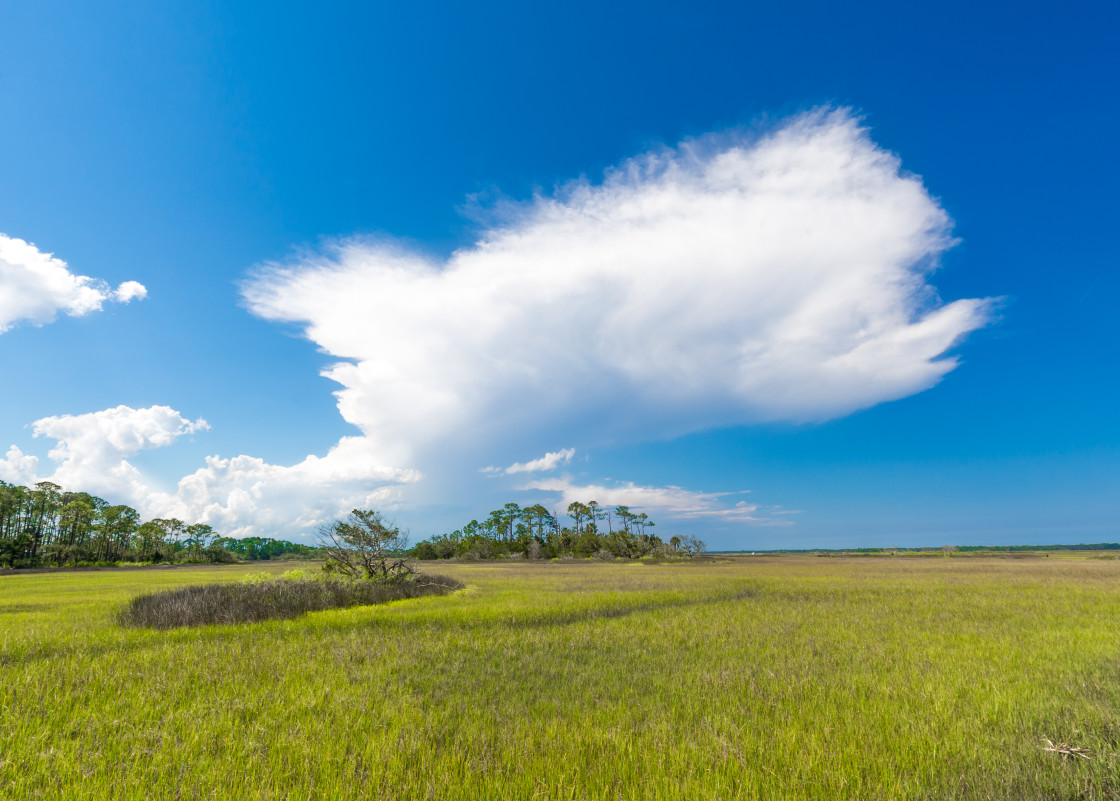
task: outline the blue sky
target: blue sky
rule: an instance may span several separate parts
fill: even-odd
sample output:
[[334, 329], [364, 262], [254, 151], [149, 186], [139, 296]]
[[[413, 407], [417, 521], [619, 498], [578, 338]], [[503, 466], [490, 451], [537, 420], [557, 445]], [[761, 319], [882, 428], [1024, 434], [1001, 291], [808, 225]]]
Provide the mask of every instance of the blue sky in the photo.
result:
[[1120, 446], [1115, 222], [1118, 210], [1116, 8], [1101, 4], [833, 4], [598, 4], [106, 3], [47, 2], [6, 5], [0, 70], [0, 356], [0, 479], [51, 480], [155, 513], [202, 519], [229, 533], [301, 537], [351, 505], [383, 505], [419, 540], [514, 500], [563, 506], [572, 496], [646, 508], [661, 529], [700, 534], [718, 549], [1120, 540]]

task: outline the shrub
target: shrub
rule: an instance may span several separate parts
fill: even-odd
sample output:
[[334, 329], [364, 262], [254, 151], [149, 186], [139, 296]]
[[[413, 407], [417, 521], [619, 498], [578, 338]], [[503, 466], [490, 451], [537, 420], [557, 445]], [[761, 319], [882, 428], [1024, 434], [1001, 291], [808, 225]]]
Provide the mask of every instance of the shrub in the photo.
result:
[[225, 564], [231, 564], [238, 561], [238, 555], [221, 546], [213, 545], [203, 550], [203, 555], [205, 560], [212, 563]]
[[265, 571], [255, 571], [246, 574], [239, 579], [240, 583], [246, 585], [264, 584], [273, 580], [273, 576], [269, 573]]
[[418, 574], [409, 580], [386, 582], [332, 578], [289, 578], [261, 581], [252, 573], [240, 582], [192, 586], [141, 596], [132, 600], [119, 615], [119, 622], [124, 626], [163, 629], [197, 625], [254, 622], [278, 618], [292, 618], [308, 612], [381, 603], [396, 600], [449, 593], [464, 586], [458, 581], [446, 576]]

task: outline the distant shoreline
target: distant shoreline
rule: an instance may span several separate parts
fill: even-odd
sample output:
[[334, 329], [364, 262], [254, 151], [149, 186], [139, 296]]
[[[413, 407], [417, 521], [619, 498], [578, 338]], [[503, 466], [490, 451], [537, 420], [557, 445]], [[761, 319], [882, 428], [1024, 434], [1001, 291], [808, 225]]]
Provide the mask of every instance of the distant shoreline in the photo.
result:
[[995, 554], [1072, 551], [1084, 552], [1103, 551], [1120, 551], [1120, 543], [1081, 543], [1076, 544], [1022, 545], [966, 545], [910, 547], [840, 548], [709, 550], [710, 555], [766, 555], [795, 554], [809, 555], [818, 554], [842, 554], [855, 556], [862, 555], [872, 556], [881, 555], [942, 555], [946, 553], [971, 554]]

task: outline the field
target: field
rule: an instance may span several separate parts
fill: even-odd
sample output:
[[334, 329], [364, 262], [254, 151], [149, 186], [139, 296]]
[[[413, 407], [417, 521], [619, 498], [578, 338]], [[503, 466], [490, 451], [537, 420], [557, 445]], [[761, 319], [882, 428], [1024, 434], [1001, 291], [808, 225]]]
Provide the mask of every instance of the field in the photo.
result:
[[[0, 576], [0, 798], [336, 799], [1120, 798], [1120, 561], [1084, 558], [736, 557], [712, 564], [486, 563], [435, 566], [467, 583], [466, 590], [447, 596], [317, 613], [293, 620], [159, 632], [118, 628], [114, 614], [137, 593], [192, 583], [235, 580], [255, 567], [210, 567]], [[1089, 758], [1047, 750], [1046, 742], [1087, 749]]]

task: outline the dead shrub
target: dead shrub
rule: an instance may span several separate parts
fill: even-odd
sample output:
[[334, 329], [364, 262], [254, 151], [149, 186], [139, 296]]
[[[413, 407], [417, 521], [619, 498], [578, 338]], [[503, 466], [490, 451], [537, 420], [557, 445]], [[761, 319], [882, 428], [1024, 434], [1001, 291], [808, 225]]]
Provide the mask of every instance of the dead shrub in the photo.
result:
[[464, 586], [456, 579], [438, 575], [416, 574], [408, 579], [395, 581], [348, 580], [336, 578], [290, 579], [191, 586], [140, 596], [132, 600], [121, 612], [118, 619], [123, 626], [162, 629], [213, 624], [248, 623], [280, 618], [293, 618], [308, 612], [375, 604], [404, 599], [446, 594]]

